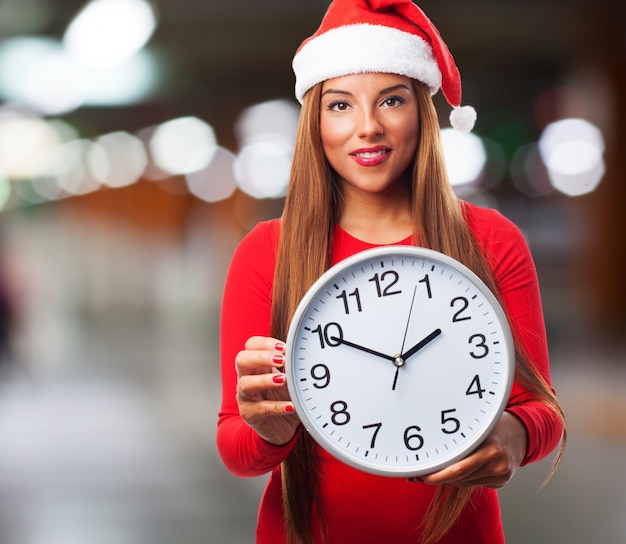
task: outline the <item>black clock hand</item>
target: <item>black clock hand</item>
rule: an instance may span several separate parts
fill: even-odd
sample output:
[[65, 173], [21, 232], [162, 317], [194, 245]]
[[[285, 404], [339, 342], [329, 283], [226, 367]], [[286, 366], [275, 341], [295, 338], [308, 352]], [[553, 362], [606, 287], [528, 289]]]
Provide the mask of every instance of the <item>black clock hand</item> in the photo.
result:
[[332, 337], [329, 339], [335, 342], [340, 343], [348, 346], [365, 352], [382, 358], [391, 361], [395, 361], [395, 357], [390, 356], [371, 349], [351, 342], [339, 337]]
[[441, 329], [437, 329], [430, 334], [406, 352], [405, 353], [394, 358], [394, 364], [397, 368], [395, 374], [393, 383], [392, 388], [395, 392], [400, 368], [404, 365], [407, 359], [416, 353], [437, 337], [442, 333]]
[[401, 355], [401, 359], [405, 362], [409, 358], [423, 348], [442, 333], [442, 330], [438, 328], [431, 333], [418, 343], [403, 354]]

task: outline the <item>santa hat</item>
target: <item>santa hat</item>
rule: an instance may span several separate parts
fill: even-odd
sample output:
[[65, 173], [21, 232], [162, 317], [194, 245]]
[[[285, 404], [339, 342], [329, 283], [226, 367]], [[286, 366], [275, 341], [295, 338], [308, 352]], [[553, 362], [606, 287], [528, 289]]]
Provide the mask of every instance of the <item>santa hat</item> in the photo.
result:
[[301, 103], [305, 93], [313, 86], [325, 80], [350, 74], [371, 72], [394, 73], [415, 79], [428, 86], [433, 95], [441, 88], [449, 104], [454, 108], [450, 116], [452, 126], [458, 130], [471, 131], [476, 119], [476, 111], [470, 106], [461, 107], [461, 89], [460, 74], [452, 56], [436, 28], [417, 5], [410, 0], [333, 0], [319, 28], [314, 35], [305, 40], [298, 49], [293, 60], [293, 68], [296, 78], [296, 97]]

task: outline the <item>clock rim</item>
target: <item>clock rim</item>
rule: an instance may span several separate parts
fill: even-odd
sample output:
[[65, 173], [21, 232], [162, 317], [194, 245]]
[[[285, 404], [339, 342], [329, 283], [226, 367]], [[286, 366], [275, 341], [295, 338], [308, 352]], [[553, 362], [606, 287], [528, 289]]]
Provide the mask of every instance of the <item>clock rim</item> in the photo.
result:
[[[338, 460], [361, 471], [376, 475], [401, 478], [427, 475], [442, 469], [466, 457], [479, 446], [494, 428], [507, 406], [515, 375], [515, 348], [508, 317], [497, 297], [475, 273], [461, 262], [441, 252], [420, 246], [404, 245], [392, 245], [366, 249], [350, 256], [327, 269], [310, 287], [301, 300], [291, 320], [286, 342], [284, 370], [289, 394], [305, 431], [311, 435], [319, 447]], [[292, 356], [294, 340], [302, 318], [306, 311], [321, 291], [331, 283], [337, 276], [353, 266], [378, 258], [391, 256], [423, 257], [450, 267], [468, 278], [488, 300], [496, 315], [502, 328], [507, 355], [503, 360], [503, 365], [507, 370], [507, 374], [504, 392], [491, 421], [481, 432], [474, 436], [463, 449], [451, 456], [440, 459], [430, 464], [419, 463], [420, 468], [377, 464], [355, 457], [339, 447], [318, 429], [308, 411], [298, 397], [298, 390], [291, 367], [294, 360]]]

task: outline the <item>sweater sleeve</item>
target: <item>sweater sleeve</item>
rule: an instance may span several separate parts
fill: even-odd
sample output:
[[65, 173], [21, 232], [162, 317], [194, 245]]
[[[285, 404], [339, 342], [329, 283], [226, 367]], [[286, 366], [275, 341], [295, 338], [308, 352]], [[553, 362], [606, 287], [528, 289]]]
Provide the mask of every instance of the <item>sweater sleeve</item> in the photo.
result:
[[283, 446], [275, 446], [262, 439], [240, 416], [236, 399], [237, 379], [235, 360], [237, 353], [243, 349], [247, 340], [252, 336], [270, 336], [271, 297], [275, 260], [278, 238], [278, 221], [259, 223], [240, 243], [233, 256], [225, 284], [220, 325], [220, 350], [222, 385], [222, 403], [218, 416], [217, 447], [225, 466], [234, 474], [241, 477], [258, 476], [269, 472], [279, 465], [292, 449], [295, 439]]
[[[551, 387], [548, 347], [537, 273], [530, 250], [522, 233], [513, 223], [497, 212], [487, 209], [481, 219], [467, 217], [488, 260], [516, 337], [530, 356], [531, 362]], [[560, 440], [563, 430], [560, 420], [553, 410], [535, 398], [516, 381], [513, 386], [507, 410], [517, 416], [527, 430], [528, 450], [522, 465], [540, 460], [552, 452]]]

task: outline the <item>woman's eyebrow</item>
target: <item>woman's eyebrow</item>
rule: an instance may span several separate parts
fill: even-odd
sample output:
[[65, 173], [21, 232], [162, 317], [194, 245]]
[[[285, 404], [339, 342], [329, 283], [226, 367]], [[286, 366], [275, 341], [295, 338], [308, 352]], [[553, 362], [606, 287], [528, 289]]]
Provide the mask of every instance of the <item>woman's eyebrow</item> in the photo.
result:
[[[382, 89], [377, 93], [380, 95], [384, 94], [400, 89], [404, 89], [410, 92], [410, 89], [408, 85], [401, 83], [396, 85]], [[349, 96], [353, 94], [348, 91], [337, 89], [333, 89], [332, 88], [325, 90], [322, 94], [323, 97], [327, 94], [339, 94]]]
[[400, 89], [406, 89], [404, 90], [410, 91], [410, 89], [408, 85], [401, 83], [384, 89], [383, 89], [378, 93], [380, 94], [384, 94]]
[[349, 92], [344, 90], [334, 89], [331, 89], [333, 88], [325, 90], [322, 94], [323, 97], [327, 94], [340, 94], [348, 96], [350, 96], [353, 94]]

